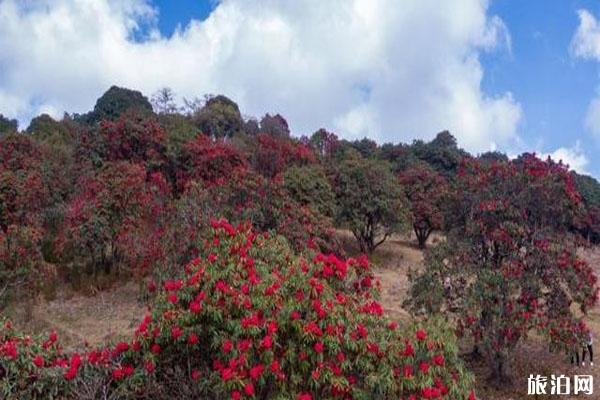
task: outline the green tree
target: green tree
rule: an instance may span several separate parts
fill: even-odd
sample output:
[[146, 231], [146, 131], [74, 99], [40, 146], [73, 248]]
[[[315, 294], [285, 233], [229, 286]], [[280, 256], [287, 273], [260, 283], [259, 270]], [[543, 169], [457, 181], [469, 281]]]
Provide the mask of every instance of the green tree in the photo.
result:
[[5, 135], [11, 133], [16, 133], [18, 130], [18, 121], [15, 119], [10, 119], [0, 114], [0, 136]]
[[412, 150], [415, 156], [419, 159], [426, 162], [430, 165], [437, 171], [441, 173], [447, 178], [454, 178], [461, 159], [468, 156], [468, 153], [458, 147], [456, 140], [448, 131], [444, 131], [437, 134], [435, 138], [430, 143], [425, 143], [419, 139], [412, 144]]
[[78, 117], [76, 119], [90, 125], [95, 125], [103, 120], [108, 120], [113, 121], [117, 119], [126, 112], [131, 111], [145, 115], [153, 114], [153, 108], [149, 101], [141, 92], [115, 86], [111, 86], [97, 101], [93, 111]]
[[276, 137], [290, 137], [290, 132], [289, 127], [287, 121], [279, 114], [271, 116], [268, 112], [260, 121], [260, 133], [264, 133]]
[[203, 107], [193, 114], [192, 120], [202, 133], [217, 138], [231, 137], [243, 130], [244, 124], [238, 105], [230, 99], [222, 95], [208, 96]]
[[335, 189], [337, 201], [337, 222], [351, 230], [363, 252], [371, 253], [388, 238], [391, 234], [402, 231], [406, 228], [408, 220], [408, 206], [402, 188], [398, 183], [387, 162], [359, 157], [345, 159], [340, 166], [335, 178]]
[[330, 217], [334, 217], [335, 201], [335, 196], [331, 186], [328, 181], [322, 167], [315, 165], [308, 165], [306, 166], [293, 166], [287, 169], [284, 174], [284, 186], [294, 200], [303, 206], [309, 206], [326, 216]]

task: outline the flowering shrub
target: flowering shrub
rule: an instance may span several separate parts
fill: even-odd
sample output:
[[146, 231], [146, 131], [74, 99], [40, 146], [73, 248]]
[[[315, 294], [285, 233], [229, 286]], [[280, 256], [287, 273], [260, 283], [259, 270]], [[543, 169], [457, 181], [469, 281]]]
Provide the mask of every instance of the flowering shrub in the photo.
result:
[[442, 228], [443, 220], [443, 205], [447, 195], [448, 189], [446, 181], [442, 175], [426, 165], [418, 164], [405, 170], [400, 173], [400, 182], [410, 203], [410, 208], [412, 215], [412, 225], [420, 248], [425, 248], [426, 241], [433, 230]]
[[457, 325], [458, 333], [470, 336], [490, 361], [491, 378], [498, 384], [510, 380], [510, 355], [515, 346], [533, 330], [544, 336], [553, 348], [570, 350], [583, 340], [585, 328], [574, 312], [576, 306], [584, 313], [597, 302], [597, 278], [590, 266], [577, 256], [577, 247], [569, 232], [575, 218], [580, 210], [580, 199], [567, 168], [550, 160], [543, 161], [532, 155], [527, 155], [518, 160], [484, 165], [474, 160], [464, 162], [459, 171], [456, 193], [448, 211], [453, 221], [445, 243], [431, 250], [426, 258], [426, 268], [412, 277], [412, 288], [409, 300], [416, 311], [431, 313], [451, 311]]
[[182, 149], [178, 164], [180, 167], [177, 173], [177, 178], [179, 189], [183, 190], [188, 183], [192, 180], [208, 185], [221, 184], [228, 181], [235, 174], [247, 168], [247, 162], [244, 156], [235, 148], [231, 145], [219, 139], [213, 141], [210, 137], [203, 135], [199, 135], [194, 139], [187, 142]]
[[199, 241], [199, 256], [186, 264], [179, 278], [165, 282], [151, 312], [143, 318], [131, 341], [83, 354], [62, 355], [53, 335], [44, 341], [24, 338], [5, 326], [0, 335], [0, 387], [8, 398], [36, 394], [48, 396], [51, 390], [62, 390], [67, 397], [81, 392], [82, 386], [91, 380], [103, 381], [102, 390], [119, 391], [123, 397], [238, 399], [248, 398], [325, 399], [331, 398], [356, 399], [474, 399], [473, 393], [469, 396], [470, 375], [465, 372], [458, 357], [455, 339], [439, 321], [402, 330], [384, 317], [382, 307], [377, 301], [378, 288], [365, 257], [343, 260], [331, 255], [310, 253], [298, 257], [281, 238], [257, 234], [245, 224], [234, 227], [224, 220], [211, 222], [210, 235]]
[[161, 200], [169, 191], [169, 187], [160, 173], [153, 173], [148, 177], [143, 165], [120, 161], [105, 162], [102, 168], [81, 179], [78, 190], [68, 203], [64, 223], [57, 239], [57, 252], [65, 259], [78, 259], [88, 264], [95, 270], [97, 266], [101, 266], [109, 273], [113, 265], [126, 264], [132, 269], [137, 266], [135, 260], [138, 255], [135, 244], [146, 239], [146, 229], [152, 228], [152, 224], [161, 213]]
[[266, 134], [260, 134], [256, 136], [256, 147], [252, 153], [252, 165], [256, 171], [267, 177], [274, 177], [282, 172], [290, 166], [295, 165], [299, 166], [310, 164], [315, 162], [315, 157], [309, 146], [286, 137], [277, 137]]
[[91, 163], [98, 167], [105, 161], [127, 161], [144, 165], [149, 170], [154, 170], [163, 166], [166, 161], [165, 153], [166, 149], [166, 133], [159, 122], [142, 114], [131, 111], [125, 113], [116, 120], [103, 120], [97, 128], [88, 133], [82, 133], [79, 137], [79, 142], [77, 152], [79, 164], [86, 164]]

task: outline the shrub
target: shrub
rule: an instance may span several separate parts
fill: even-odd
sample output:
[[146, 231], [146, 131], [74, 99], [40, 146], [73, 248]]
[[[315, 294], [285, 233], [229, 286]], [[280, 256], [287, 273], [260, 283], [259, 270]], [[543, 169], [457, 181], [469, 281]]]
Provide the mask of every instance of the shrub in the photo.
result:
[[412, 225], [420, 248], [425, 248], [426, 242], [433, 230], [442, 228], [443, 222], [443, 210], [444, 202], [448, 193], [448, 186], [443, 176], [425, 164], [419, 164], [404, 171], [400, 175], [400, 182], [410, 203], [410, 208], [412, 215]]
[[527, 154], [517, 161], [484, 165], [474, 160], [466, 161], [459, 170], [455, 199], [449, 206], [449, 214], [455, 218], [447, 237], [447, 242], [431, 250], [426, 258], [425, 269], [412, 277], [410, 301], [416, 310], [429, 313], [450, 312], [457, 325], [459, 333], [470, 336], [489, 361], [491, 377], [494, 383], [501, 384], [510, 380], [510, 355], [520, 341], [534, 330], [544, 337], [553, 348], [571, 352], [583, 340], [586, 328], [575, 313], [576, 307], [585, 313], [597, 302], [597, 278], [590, 266], [577, 255], [577, 247], [568, 232], [580, 208], [580, 199], [567, 168], [550, 160], [543, 161]]
[[[28, 345], [8, 328], [0, 334], [1, 385], [5, 393], [14, 396], [31, 392], [37, 384], [47, 389], [65, 387], [65, 380], [72, 379], [65, 389], [68, 396], [79, 391], [82, 384], [92, 379], [105, 380], [110, 391], [119, 391], [122, 397], [160, 397], [177, 398], [236, 399], [257, 397], [263, 399], [319, 399], [348, 398], [361, 399], [436, 398], [467, 399], [471, 376], [464, 370], [458, 357], [455, 339], [440, 321], [409, 328], [404, 332], [384, 317], [382, 307], [377, 301], [377, 287], [366, 258], [343, 260], [331, 255], [308, 253], [303, 256], [296, 256], [281, 238], [255, 234], [245, 223], [235, 227], [223, 220], [211, 222], [210, 234], [197, 242], [199, 256], [185, 265], [180, 278], [166, 282], [150, 314], [140, 323], [132, 340], [79, 356], [50, 354], [47, 348], [36, 341]], [[37, 377], [52, 376], [57, 385], [47, 385]], [[41, 353], [44, 363], [35, 360]]]

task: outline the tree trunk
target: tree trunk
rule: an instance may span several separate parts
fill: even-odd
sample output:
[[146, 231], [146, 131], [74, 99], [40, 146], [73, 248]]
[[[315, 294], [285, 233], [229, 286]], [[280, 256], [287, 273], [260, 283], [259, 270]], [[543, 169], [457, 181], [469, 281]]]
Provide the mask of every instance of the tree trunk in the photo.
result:
[[426, 242], [432, 230], [428, 229], [418, 228], [417, 226], [413, 226], [415, 234], [417, 238], [419, 248], [421, 249], [425, 249], [426, 247]]
[[488, 380], [491, 385], [496, 388], [504, 388], [508, 385], [512, 384], [512, 380], [509, 362], [508, 357], [505, 352], [497, 351], [492, 354], [489, 361], [490, 375]]

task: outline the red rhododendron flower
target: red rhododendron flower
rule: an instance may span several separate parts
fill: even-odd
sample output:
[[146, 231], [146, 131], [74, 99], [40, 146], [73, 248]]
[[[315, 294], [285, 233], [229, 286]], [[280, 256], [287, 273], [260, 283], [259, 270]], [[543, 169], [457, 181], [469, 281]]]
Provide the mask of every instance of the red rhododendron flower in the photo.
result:
[[149, 373], [153, 373], [155, 369], [155, 367], [154, 363], [150, 360], [146, 360], [144, 364], [144, 366], [145, 370]]
[[324, 350], [324, 344], [322, 342], [318, 342], [314, 344], [314, 351], [318, 353], [322, 353]]
[[190, 333], [188, 336], [187, 341], [188, 344], [193, 345], [197, 344], [199, 340], [198, 335], [194, 333]]
[[195, 381], [196, 381], [200, 378], [201, 374], [199, 370], [195, 369], [193, 369], [191, 373], [191, 379]]
[[193, 301], [192, 301], [189, 306], [190, 311], [195, 314], [197, 314], [201, 312], [202, 310], [202, 306], [199, 302]]
[[254, 380], [258, 379], [262, 374], [264, 370], [264, 366], [261, 364], [257, 364], [251, 368], [249, 373], [251, 378]]
[[178, 338], [182, 336], [183, 332], [181, 328], [177, 326], [173, 326], [171, 330], [171, 335], [173, 339], [173, 340], [177, 340]]
[[39, 368], [43, 367], [45, 363], [43, 358], [41, 355], [37, 355], [33, 360], [33, 364], [37, 367]]
[[429, 370], [430, 367], [428, 363], [426, 362], [421, 362], [419, 365], [419, 369], [420, 369], [422, 373], [427, 374]]
[[306, 393], [301, 393], [297, 396], [297, 400], [312, 400], [312, 396], [310, 394]]
[[420, 341], [425, 341], [427, 337], [427, 335], [425, 331], [421, 329], [418, 329], [416, 333], [416, 338]]
[[244, 385], [244, 392], [249, 396], [254, 396], [254, 387], [252, 383], [250, 382], [249, 382]]
[[225, 353], [229, 353], [232, 350], [233, 346], [233, 344], [231, 340], [227, 340], [223, 343], [222, 347], [222, 351]]
[[433, 361], [437, 366], [441, 366], [443, 365], [445, 360], [443, 355], [439, 354], [433, 357]]

